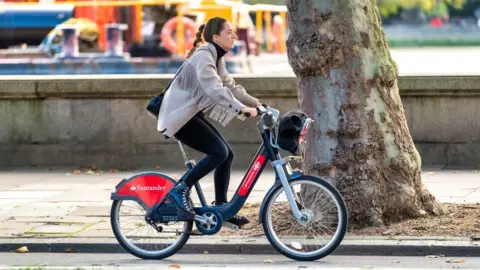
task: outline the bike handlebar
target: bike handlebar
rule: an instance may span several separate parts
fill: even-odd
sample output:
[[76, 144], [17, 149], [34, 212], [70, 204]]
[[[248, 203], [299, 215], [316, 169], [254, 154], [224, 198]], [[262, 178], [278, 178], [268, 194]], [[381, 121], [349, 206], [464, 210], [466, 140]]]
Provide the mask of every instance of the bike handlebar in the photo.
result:
[[[267, 108], [268, 108], [270, 107], [266, 104], [262, 104], [262, 106], [258, 106], [256, 107], [257, 113], [258, 115], [262, 115], [268, 112]], [[251, 116], [252, 115], [248, 112], [243, 112], [245, 113], [242, 113], [245, 117], [250, 118]]]

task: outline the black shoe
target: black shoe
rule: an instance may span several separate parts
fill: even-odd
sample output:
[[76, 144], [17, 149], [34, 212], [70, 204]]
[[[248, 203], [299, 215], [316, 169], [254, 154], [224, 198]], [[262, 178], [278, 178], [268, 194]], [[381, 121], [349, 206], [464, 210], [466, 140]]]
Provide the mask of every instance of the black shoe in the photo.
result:
[[[240, 228], [245, 225], [251, 222], [245, 217], [238, 215], [236, 215], [234, 216], [225, 222], [228, 222], [235, 225], [239, 226]], [[222, 205], [226, 203], [227, 202], [222, 202], [216, 203], [216, 201], [213, 201], [212, 204], [215, 205]]]
[[177, 214], [180, 220], [184, 220], [186, 221], [190, 220], [194, 220], [195, 216], [195, 212], [194, 211], [191, 207], [189, 201], [190, 187], [189, 187], [183, 182], [182, 182], [176, 186], [170, 193], [171, 198], [172, 198], [178, 207], [177, 210]]
[[246, 217], [238, 215], [236, 215], [234, 216], [228, 220], [226, 221], [228, 222], [238, 226], [241, 228], [243, 226], [251, 222], [246, 218]]

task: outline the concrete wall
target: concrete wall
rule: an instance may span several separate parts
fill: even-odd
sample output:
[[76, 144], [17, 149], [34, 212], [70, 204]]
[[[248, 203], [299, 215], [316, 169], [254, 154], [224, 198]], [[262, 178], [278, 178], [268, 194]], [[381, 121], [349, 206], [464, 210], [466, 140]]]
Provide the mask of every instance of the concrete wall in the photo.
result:
[[[22, 76], [0, 79], [0, 167], [34, 165], [68, 165], [83, 166], [93, 164], [103, 167], [127, 168], [156, 165], [162, 168], [183, 166], [182, 158], [175, 141], [164, 139], [156, 130], [156, 121], [145, 113], [145, 104], [150, 97], [166, 86], [170, 75], [128, 75], [112, 76], [92, 75], [71, 77], [53, 76]], [[400, 77], [399, 82], [401, 95], [411, 133], [425, 164], [454, 165], [480, 165], [480, 111], [476, 109], [480, 103], [480, 77]], [[237, 83], [242, 84], [253, 95], [258, 97], [284, 112], [297, 107], [296, 78], [254, 77], [235, 76]], [[235, 167], [246, 166], [250, 161], [260, 141], [254, 121], [237, 121], [221, 131], [232, 145], [236, 155]], [[201, 155], [191, 150], [192, 157], [198, 159]]]

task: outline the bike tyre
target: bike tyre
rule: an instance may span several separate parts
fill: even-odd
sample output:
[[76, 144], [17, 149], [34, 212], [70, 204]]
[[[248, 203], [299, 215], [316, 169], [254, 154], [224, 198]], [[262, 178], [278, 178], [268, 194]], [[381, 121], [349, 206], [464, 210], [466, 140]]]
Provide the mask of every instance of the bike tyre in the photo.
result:
[[190, 236], [192, 229], [193, 225], [193, 221], [188, 221], [184, 227], [184, 231], [179, 237], [180, 239], [174, 243], [174, 247], [169, 249], [165, 252], [160, 252], [154, 255], [143, 252], [136, 250], [126, 242], [122, 235], [119, 228], [117, 213], [118, 213], [117, 208], [120, 207], [122, 200], [114, 200], [112, 204], [110, 217], [111, 225], [114, 235], [117, 240], [124, 249], [131, 254], [139, 258], [153, 260], [159, 260], [164, 259], [173, 255], [177, 253], [187, 242]]
[[263, 207], [262, 220], [263, 229], [266, 236], [271, 245], [280, 253], [292, 259], [299, 261], [314, 261], [327, 256], [333, 252], [340, 244], [343, 241], [347, 228], [348, 219], [346, 206], [342, 196], [336, 188], [328, 182], [318, 177], [306, 175], [303, 175], [298, 178], [289, 182], [289, 184], [294, 184], [297, 182], [306, 180], [314, 182], [322, 186], [330, 192], [339, 207], [339, 216], [341, 216], [341, 223], [336, 232], [336, 237], [330, 241], [329, 246], [327, 249], [317, 254], [311, 256], [294, 254], [283, 248], [281, 244], [276, 241], [269, 224], [270, 213], [268, 213], [271, 201], [279, 191], [284, 189], [282, 185], [279, 185], [274, 191], [270, 193], [269, 197], [265, 199], [265, 206]]

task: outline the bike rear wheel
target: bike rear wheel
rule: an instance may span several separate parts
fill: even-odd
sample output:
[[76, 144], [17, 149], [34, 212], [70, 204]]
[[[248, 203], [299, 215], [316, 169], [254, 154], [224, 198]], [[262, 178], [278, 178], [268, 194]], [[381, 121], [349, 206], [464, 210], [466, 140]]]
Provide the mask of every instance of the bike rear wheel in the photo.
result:
[[265, 201], [266, 204], [262, 214], [262, 223], [265, 234], [270, 243], [282, 254], [292, 259], [302, 261], [308, 261], [317, 260], [328, 255], [336, 249], [343, 239], [347, 228], [347, 212], [345, 204], [342, 197], [336, 188], [324, 180], [311, 176], [303, 176], [298, 179], [292, 180], [289, 184], [295, 197], [297, 205], [301, 213], [307, 217], [307, 221], [297, 221], [292, 212], [283, 186], [279, 186]]
[[157, 227], [161, 225], [162, 231], [160, 232], [145, 221], [146, 210], [134, 200], [114, 200], [112, 204], [111, 213], [111, 223], [112, 229], [117, 240], [125, 250], [137, 257], [145, 259], [163, 259], [173, 255], [181, 249], [188, 240], [192, 229], [193, 221], [181, 222], [156, 223]]

